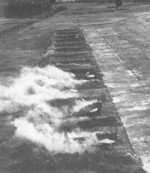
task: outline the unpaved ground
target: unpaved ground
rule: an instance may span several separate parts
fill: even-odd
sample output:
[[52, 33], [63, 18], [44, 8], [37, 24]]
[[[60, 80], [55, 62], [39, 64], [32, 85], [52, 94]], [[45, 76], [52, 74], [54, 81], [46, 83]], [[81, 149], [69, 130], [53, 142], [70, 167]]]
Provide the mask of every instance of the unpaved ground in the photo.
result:
[[[102, 5], [93, 3], [91, 4], [66, 4], [68, 10], [67, 10], [56, 15], [51, 18], [40, 20], [27, 28], [16, 30], [12, 34], [7, 33], [0, 38], [0, 56], [1, 54], [0, 63], [1, 83], [7, 84], [10, 76], [18, 74], [19, 70], [22, 66], [33, 65], [37, 64], [48, 48], [53, 50], [53, 47], [51, 47], [56, 29], [80, 28], [84, 32], [87, 42], [93, 50], [93, 54], [95, 57], [100, 69], [104, 75], [104, 80], [105, 84], [108, 88], [116, 107], [120, 114], [122, 120], [126, 127], [129, 138], [134, 149], [138, 156], [141, 156], [145, 169], [148, 170], [149, 160], [149, 107], [149, 60], [150, 56], [149, 45], [150, 42], [149, 31], [150, 20], [149, 5], [125, 4], [121, 9], [116, 11], [113, 5]], [[4, 141], [7, 141], [12, 136], [10, 127], [7, 133], [9, 134]], [[4, 137], [2, 133], [2, 138]], [[8, 153], [9, 158], [10, 153]]]

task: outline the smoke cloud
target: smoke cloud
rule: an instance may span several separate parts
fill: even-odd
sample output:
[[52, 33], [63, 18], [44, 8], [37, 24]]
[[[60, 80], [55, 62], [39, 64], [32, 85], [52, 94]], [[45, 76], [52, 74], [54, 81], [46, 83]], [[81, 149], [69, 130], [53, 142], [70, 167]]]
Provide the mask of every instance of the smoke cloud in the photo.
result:
[[[70, 131], [60, 130], [64, 123], [68, 123], [76, 121], [76, 118], [70, 116], [75, 112], [77, 112], [85, 106], [92, 104], [95, 101], [76, 100], [79, 96], [76, 86], [81, 85], [86, 82], [81, 80], [76, 80], [74, 75], [70, 73], [61, 70], [53, 66], [47, 66], [43, 68], [35, 67], [25, 67], [21, 70], [20, 74], [17, 78], [13, 80], [9, 86], [0, 85], [0, 113], [7, 113], [12, 115], [12, 120], [11, 124], [16, 127], [15, 137], [25, 139], [30, 141], [40, 146], [44, 147], [51, 153], [63, 152], [72, 153], [77, 152], [81, 153], [92, 148], [91, 146], [95, 143], [96, 137], [91, 133], [85, 132], [80, 129], [76, 128]], [[85, 137], [85, 141], [82, 143], [74, 139], [81, 137]], [[14, 114], [17, 113], [17, 116]]]

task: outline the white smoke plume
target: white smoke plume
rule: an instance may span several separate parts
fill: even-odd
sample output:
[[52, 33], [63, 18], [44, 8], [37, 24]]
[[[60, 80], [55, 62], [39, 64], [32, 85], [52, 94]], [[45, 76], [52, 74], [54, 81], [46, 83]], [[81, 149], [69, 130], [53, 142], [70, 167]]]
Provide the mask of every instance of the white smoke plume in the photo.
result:
[[[64, 152], [72, 153], [77, 152], [83, 153], [86, 149], [90, 150], [92, 145], [95, 141], [95, 136], [86, 132], [83, 132], [77, 128], [73, 131], [60, 131], [58, 130], [64, 122], [70, 122], [69, 117], [73, 123], [74, 119], [70, 115], [74, 112], [78, 111], [84, 106], [92, 104], [92, 102], [83, 100], [71, 102], [67, 104], [57, 105], [58, 101], [62, 99], [75, 98], [79, 97], [76, 87], [78, 85], [82, 85], [85, 81], [80, 80], [76, 80], [74, 75], [70, 73], [61, 70], [53, 66], [47, 66], [43, 68], [35, 67], [24, 67], [21, 71], [19, 76], [8, 86], [0, 85], [0, 113], [6, 113], [13, 114], [13, 116], [11, 124], [16, 127], [16, 131], [15, 136], [21, 138], [26, 139], [38, 145], [43, 146], [51, 153]], [[84, 143], [80, 143], [72, 138], [80, 136], [86, 136]], [[15, 112], [25, 112], [26, 113], [21, 113], [15, 117]], [[63, 103], [63, 101], [60, 102]]]

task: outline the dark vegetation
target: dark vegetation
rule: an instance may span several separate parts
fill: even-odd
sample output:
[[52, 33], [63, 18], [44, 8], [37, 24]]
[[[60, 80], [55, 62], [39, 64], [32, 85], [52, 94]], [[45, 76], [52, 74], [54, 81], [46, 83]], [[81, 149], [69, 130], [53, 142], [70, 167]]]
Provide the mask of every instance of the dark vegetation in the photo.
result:
[[10, 18], [11, 17], [23, 18], [24, 17], [32, 17], [36, 15], [39, 15], [45, 12], [51, 13], [51, 9], [52, 1], [50, 0], [37, 0], [39, 1], [35, 0], [29, 1], [30, 0], [22, 1], [9, 0], [4, 3], [4, 14], [5, 16]]
[[134, 0], [134, 2], [145, 3], [150, 3], [150, 0]]

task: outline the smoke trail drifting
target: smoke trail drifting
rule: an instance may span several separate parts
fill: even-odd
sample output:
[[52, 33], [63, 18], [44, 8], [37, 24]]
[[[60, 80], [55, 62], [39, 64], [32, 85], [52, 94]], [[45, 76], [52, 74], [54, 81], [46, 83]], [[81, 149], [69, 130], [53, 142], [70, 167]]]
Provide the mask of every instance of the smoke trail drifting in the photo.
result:
[[[75, 101], [71, 103], [67, 104], [58, 105], [53, 103], [58, 100], [71, 98], [79, 96], [77, 90], [75, 89], [77, 85], [82, 85], [85, 81], [80, 80], [76, 80], [74, 75], [70, 73], [61, 70], [53, 66], [46, 66], [45, 68], [33, 67], [35, 68], [28, 67], [24, 67], [21, 71], [20, 76], [13, 81], [9, 86], [0, 86], [1, 93], [0, 94], [0, 112], [6, 112], [10, 114], [20, 111], [25, 111], [25, 113], [20, 113], [20, 115], [16, 117], [14, 115], [12, 122], [11, 122], [16, 128], [15, 136], [17, 137], [26, 139], [38, 145], [43, 146], [52, 153], [61, 152], [66, 152], [70, 153], [79, 152], [83, 152], [90, 149], [96, 138], [91, 134], [83, 132], [76, 128], [73, 132], [62, 131], [58, 130], [62, 126], [64, 122], [69, 124], [69, 119], [71, 114], [79, 110], [85, 105], [89, 105], [93, 102], [87, 102], [83, 100], [79, 101]], [[80, 143], [72, 138], [80, 136], [86, 136], [85, 143]], [[75, 119], [71, 119], [72, 123]]]

